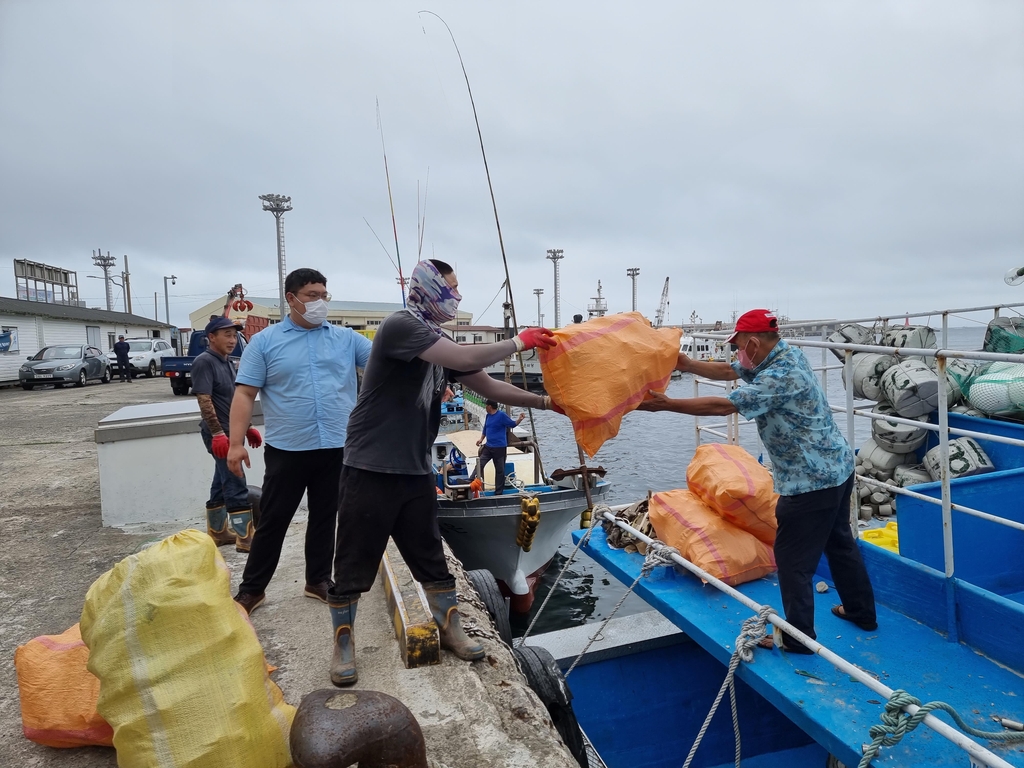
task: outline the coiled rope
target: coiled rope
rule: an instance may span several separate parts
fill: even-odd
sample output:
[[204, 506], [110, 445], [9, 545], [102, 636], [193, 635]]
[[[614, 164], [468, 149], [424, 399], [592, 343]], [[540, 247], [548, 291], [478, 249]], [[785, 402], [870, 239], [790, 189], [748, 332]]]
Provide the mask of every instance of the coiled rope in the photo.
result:
[[741, 631], [735, 642], [735, 649], [730, 659], [726, 676], [721, 687], [686, 759], [683, 768], [689, 768], [726, 691], [729, 691], [735, 742], [735, 767], [740, 768], [741, 762], [741, 738], [735, 690], [735, 674], [740, 662], [752, 663], [754, 659], [754, 649], [766, 635], [766, 629], [770, 616], [776, 613], [770, 605], [763, 605], [755, 616], [747, 618], [741, 626]]
[[[1010, 731], [986, 731], [975, 728], [966, 723], [954, 707], [942, 701], [935, 701], [923, 704], [916, 697], [901, 689], [896, 689], [890, 696], [880, 717], [881, 723], [872, 726], [868, 731], [873, 740], [866, 748], [857, 768], [867, 768], [883, 746], [891, 746], [897, 744], [902, 738], [920, 725], [928, 714], [938, 710], [946, 712], [960, 729], [971, 736], [1008, 744], [1024, 743], [1024, 732]], [[911, 705], [920, 707], [913, 715], [905, 712], [904, 708]]]

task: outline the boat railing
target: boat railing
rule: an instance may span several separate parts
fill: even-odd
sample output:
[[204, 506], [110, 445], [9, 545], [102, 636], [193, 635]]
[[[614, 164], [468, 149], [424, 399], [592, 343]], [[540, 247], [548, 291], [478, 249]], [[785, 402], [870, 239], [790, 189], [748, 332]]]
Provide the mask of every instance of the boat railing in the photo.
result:
[[[822, 349], [822, 366], [815, 369], [821, 373], [823, 385], [827, 393], [828, 370], [842, 369], [847, 383], [845, 406], [830, 404], [834, 413], [846, 413], [846, 434], [851, 447], [856, 447], [855, 422], [856, 417], [909, 423], [938, 433], [940, 456], [940, 471], [941, 495], [937, 498], [906, 489], [889, 486], [872, 478], [857, 474], [855, 482], [873, 487], [885, 485], [887, 491], [941, 506], [944, 571], [947, 579], [952, 579], [954, 574], [954, 554], [952, 524], [952, 511], [956, 511], [1014, 529], [1024, 530], [1022, 523], [952, 502], [950, 484], [949, 440], [951, 434], [1024, 447], [1024, 440], [949, 427], [946, 368], [949, 358], [985, 362], [1005, 362], [1024, 364], [1024, 354], [945, 349], [928, 349], [834, 342], [803, 337], [785, 339], [794, 346]], [[853, 357], [855, 353], [870, 353], [890, 355], [898, 359], [921, 358], [934, 359], [938, 383], [938, 424], [933, 424], [879, 415], [856, 407], [853, 389]], [[864, 321], [942, 315], [941, 345], [948, 344], [948, 317], [978, 311], [993, 311], [997, 317], [1000, 309], [1024, 306], [1024, 303], [935, 312], [901, 314], [878, 318], [868, 318]], [[737, 444], [739, 427], [750, 423], [735, 416], [736, 425], [724, 433], [710, 428], [716, 425], [697, 425], [698, 446], [703, 431]], [[851, 525], [856, 528], [858, 517], [857, 494], [851, 496]], [[828, 351], [842, 352], [844, 362], [840, 365], [829, 365]], [[694, 390], [696, 395], [699, 385], [722, 385], [695, 377]], [[728, 338], [728, 334], [716, 333], [693, 334], [717, 339]], [[956, 641], [956, 631], [950, 631], [950, 640]], [[834, 321], [836, 326], [854, 321]]]

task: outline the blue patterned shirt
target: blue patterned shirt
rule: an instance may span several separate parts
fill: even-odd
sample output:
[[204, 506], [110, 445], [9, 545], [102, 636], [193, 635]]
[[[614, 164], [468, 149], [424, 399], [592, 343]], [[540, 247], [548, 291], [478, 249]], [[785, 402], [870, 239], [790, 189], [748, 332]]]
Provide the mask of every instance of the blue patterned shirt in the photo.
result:
[[840, 486], [854, 473], [853, 452], [835, 422], [825, 394], [805, 355], [781, 339], [767, 358], [751, 372], [734, 362], [732, 368], [746, 384], [731, 392], [728, 398], [744, 418], [755, 419], [762, 442], [772, 461], [775, 491], [782, 495], [789, 496]]

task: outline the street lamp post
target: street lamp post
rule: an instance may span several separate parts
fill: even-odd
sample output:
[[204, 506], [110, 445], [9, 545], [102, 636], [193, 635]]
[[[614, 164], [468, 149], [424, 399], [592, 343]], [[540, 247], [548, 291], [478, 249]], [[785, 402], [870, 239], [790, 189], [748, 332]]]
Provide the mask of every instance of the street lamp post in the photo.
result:
[[541, 301], [541, 297], [544, 292], [544, 288], [537, 288], [532, 291], [537, 296], [537, 323], [538, 327], [542, 326]]
[[626, 269], [627, 276], [631, 278], [632, 282], [632, 310], [634, 313], [637, 309], [637, 277], [640, 273], [640, 269], [636, 267], [632, 267]]
[[560, 328], [560, 293], [559, 270], [559, 261], [564, 258], [562, 249], [548, 249], [546, 258], [553, 262], [554, 270], [554, 328]]
[[285, 254], [284, 228], [283, 215], [292, 209], [290, 196], [271, 194], [258, 196], [263, 202], [263, 210], [271, 212], [276, 220], [279, 281], [280, 320], [283, 321], [286, 314], [287, 306], [285, 298], [285, 280], [287, 273]]
[[165, 319], [168, 325], [170, 325], [169, 314], [169, 296], [167, 282], [170, 279], [172, 285], [176, 284], [176, 276], [172, 274], [171, 276], [164, 276], [163, 279], [165, 294]]

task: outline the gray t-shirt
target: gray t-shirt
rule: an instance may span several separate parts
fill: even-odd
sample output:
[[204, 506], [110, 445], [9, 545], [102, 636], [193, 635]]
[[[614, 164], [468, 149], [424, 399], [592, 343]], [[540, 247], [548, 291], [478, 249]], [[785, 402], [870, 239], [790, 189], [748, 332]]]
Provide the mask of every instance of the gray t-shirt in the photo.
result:
[[[230, 409], [235, 389], [235, 368], [233, 362], [226, 357], [222, 357], [208, 349], [195, 358], [191, 369], [192, 389], [195, 395], [210, 395], [218, 419], [225, 434], [229, 434]], [[204, 420], [201, 424], [202, 432], [210, 432]]]
[[349, 420], [344, 455], [345, 466], [381, 473], [412, 475], [429, 475], [433, 472], [429, 456], [431, 446], [438, 433], [440, 418], [440, 405], [448, 382], [464, 372], [452, 372], [417, 357], [441, 338], [407, 309], [390, 315], [376, 332], [357, 401]]

